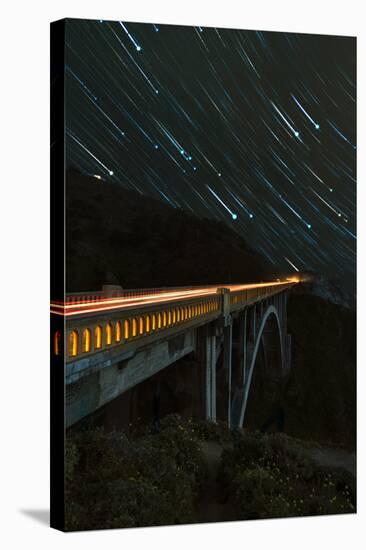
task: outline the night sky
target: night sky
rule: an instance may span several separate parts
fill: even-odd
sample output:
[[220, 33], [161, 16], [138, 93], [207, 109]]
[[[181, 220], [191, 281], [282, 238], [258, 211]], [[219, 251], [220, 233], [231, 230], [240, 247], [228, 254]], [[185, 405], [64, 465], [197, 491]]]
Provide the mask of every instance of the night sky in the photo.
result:
[[356, 43], [354, 38], [329, 36], [99, 21], [68, 20], [66, 28], [66, 101], [67, 164], [87, 173], [109, 180], [200, 216], [225, 221], [275, 267], [286, 272], [312, 270], [353, 287], [355, 272], [356, 233], [356, 100], [355, 63]]

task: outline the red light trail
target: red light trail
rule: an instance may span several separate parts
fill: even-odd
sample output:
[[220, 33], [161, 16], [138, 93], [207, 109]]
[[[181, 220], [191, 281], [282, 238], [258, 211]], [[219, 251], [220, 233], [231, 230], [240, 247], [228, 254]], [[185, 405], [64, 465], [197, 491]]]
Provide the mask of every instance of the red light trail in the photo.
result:
[[63, 303], [51, 302], [51, 313], [67, 317], [71, 316], [122, 309], [131, 309], [164, 303], [196, 299], [216, 295], [219, 288], [226, 288], [233, 292], [285, 285], [299, 282], [298, 278], [290, 278], [283, 281], [278, 281], [263, 283], [254, 283], [239, 285], [235, 285], [209, 286], [205, 288], [182, 290], [165, 291], [137, 297], [97, 298], [97, 300], [74, 303]]

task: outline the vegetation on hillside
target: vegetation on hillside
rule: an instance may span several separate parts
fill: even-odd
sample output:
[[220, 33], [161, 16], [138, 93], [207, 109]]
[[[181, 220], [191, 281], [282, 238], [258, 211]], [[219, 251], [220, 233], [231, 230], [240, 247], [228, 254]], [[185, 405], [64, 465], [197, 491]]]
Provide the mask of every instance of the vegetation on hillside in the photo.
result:
[[204, 476], [204, 465], [199, 442], [192, 425], [172, 422], [168, 416], [160, 425], [158, 430], [151, 428], [136, 438], [130, 438], [122, 432], [105, 433], [102, 429], [87, 430], [75, 433], [67, 439], [66, 463], [67, 467], [66, 484], [66, 530], [79, 530], [122, 527], [148, 526], [193, 522], [194, 501]]
[[202, 447], [205, 441], [215, 441], [223, 447], [217, 478], [212, 481], [218, 488], [215, 498], [229, 510], [229, 519], [248, 519], [331, 513], [355, 512], [354, 478], [343, 469], [336, 470], [318, 465], [306, 456], [301, 442], [280, 434], [266, 435], [241, 431], [230, 432], [222, 423], [193, 422], [174, 415], [167, 417], [157, 425], [151, 425], [142, 432], [129, 437], [121, 432], [106, 433], [100, 429], [69, 432], [67, 439], [66, 466], [66, 530], [73, 530], [177, 524], [198, 521], [200, 503], [206, 491], [210, 492], [207, 459]]
[[316, 464], [306, 452], [308, 445], [280, 433], [266, 435], [256, 432], [243, 434], [234, 441], [233, 447], [224, 451], [222, 458], [219, 475], [224, 498], [234, 498], [235, 519], [256, 519], [316, 515], [355, 512], [355, 485], [353, 476], [342, 468], [336, 469]]

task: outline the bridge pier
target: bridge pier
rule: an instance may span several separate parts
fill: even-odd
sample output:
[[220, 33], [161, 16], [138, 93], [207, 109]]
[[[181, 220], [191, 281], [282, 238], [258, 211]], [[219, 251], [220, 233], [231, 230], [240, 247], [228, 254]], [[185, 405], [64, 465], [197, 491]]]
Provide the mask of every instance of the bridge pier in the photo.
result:
[[227, 396], [228, 402], [227, 406], [228, 416], [228, 426], [230, 429], [231, 421], [231, 408], [232, 376], [232, 321], [231, 317], [226, 318], [227, 326], [225, 326], [223, 330], [224, 334], [223, 346], [223, 363], [224, 371], [226, 375], [225, 377], [227, 381]]
[[205, 401], [206, 407], [206, 419], [211, 421], [216, 422], [216, 360], [217, 362], [216, 353], [216, 334], [208, 334], [206, 337], [206, 382], [205, 386], [206, 392], [206, 397]]
[[239, 383], [240, 385], [244, 385], [245, 381], [246, 359], [247, 339], [247, 326], [248, 310], [247, 307], [244, 311], [239, 314], [239, 366], [240, 364], [239, 370], [240, 374]]

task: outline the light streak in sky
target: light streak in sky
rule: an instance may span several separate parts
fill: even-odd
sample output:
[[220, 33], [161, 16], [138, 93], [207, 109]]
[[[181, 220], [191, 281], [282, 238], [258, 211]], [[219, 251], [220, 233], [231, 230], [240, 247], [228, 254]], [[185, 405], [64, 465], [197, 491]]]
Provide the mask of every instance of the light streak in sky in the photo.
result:
[[324, 181], [309, 167], [304, 161], [304, 166], [306, 166], [306, 167], [314, 176], [316, 178], [322, 183], [324, 184]]
[[127, 29], [124, 24], [121, 21], [119, 22], [121, 26], [124, 30], [134, 45], [137, 51], [141, 51], [142, 49], [140, 45], [138, 44], [134, 38]]
[[310, 120], [313, 125], [314, 125], [315, 129], [319, 130], [320, 129], [320, 125], [313, 120], [312, 118], [302, 106], [299, 102], [294, 95], [291, 95], [294, 100], [298, 106], [309, 120]]
[[269, 131], [278, 142], [280, 143], [280, 141], [278, 137], [276, 135], [271, 129], [265, 121], [264, 119], [261, 119]]
[[286, 261], [298, 272], [299, 272], [299, 269], [286, 257], [285, 256]]
[[[155, 121], [162, 131], [166, 136], [171, 143], [187, 161], [191, 161], [192, 157], [175, 138], [160, 122], [153, 117]], [[193, 167], [194, 170], [196, 170], [196, 167]]]
[[294, 176], [295, 176], [294, 172], [290, 169], [284, 161], [274, 152], [273, 153], [273, 154], [282, 165]]
[[216, 173], [220, 178], [222, 176], [221, 172], [219, 172], [211, 162], [201, 150], [202, 157], [203, 156], [207, 162]]
[[347, 142], [355, 149], [356, 149], [356, 146], [341, 132], [340, 131], [332, 122], [328, 120], [328, 122], [333, 128], [340, 137]]
[[98, 159], [95, 155], [78, 140], [71, 132], [67, 132], [70, 137], [77, 143], [93, 158], [107, 171], [110, 176], [113, 176], [114, 172], [111, 170]]
[[311, 189], [316, 196], [330, 209], [339, 217], [342, 217], [342, 213], [334, 208], [331, 204], [321, 197], [315, 190]]
[[182, 154], [184, 154], [184, 150], [182, 146], [172, 135], [164, 126], [163, 124], [158, 121], [155, 117], [153, 117], [155, 121], [160, 128], [175, 148]]
[[150, 179], [150, 181], [153, 186], [160, 195], [164, 197], [164, 198], [169, 204], [175, 208], [176, 206], [162, 190]]
[[143, 76], [150, 86], [154, 91], [157, 95], [159, 93], [152, 82], [146, 74], [141, 68], [127, 49], [116, 33], [113, 29], [111, 29], [116, 38], [127, 54], [136, 67]]
[[311, 229], [311, 224], [305, 221], [299, 213], [280, 195], [279, 196], [282, 201], [297, 217], [305, 224], [308, 229]]
[[327, 184], [311, 169], [304, 161], [304, 165], [311, 173], [316, 179], [329, 189], [330, 192], [333, 192], [333, 188], [331, 188], [327, 186]]
[[162, 148], [171, 159], [180, 169], [181, 170], [185, 173], [185, 172], [178, 162], [177, 162], [164, 145], [161, 145]]
[[196, 28], [194, 29], [198, 37], [202, 43], [206, 51], [209, 52], [209, 51], [204, 41], [201, 37], [200, 34], [203, 32], [201, 28], [199, 32]]
[[273, 207], [269, 205], [267, 205], [268, 207], [272, 212], [275, 216], [277, 218], [285, 225], [287, 225], [286, 221], [285, 221]]
[[[258, 77], [259, 79], [260, 77], [260, 76], [252, 62], [245, 50], [244, 50], [242, 46], [240, 46], [240, 48], [246, 59]], [[240, 53], [239, 54], [240, 56]]]
[[290, 129], [297, 139], [300, 135], [299, 133], [289, 122], [281, 112], [271, 100], [271, 103], [273, 107], [280, 116], [282, 119]]
[[222, 205], [230, 214], [233, 220], [236, 220], [237, 218], [237, 214], [232, 211], [222, 200], [210, 187], [210, 186], [207, 185], [207, 187], [211, 193]]
[[249, 218], [253, 219], [254, 216], [243, 203], [243, 201], [238, 199], [238, 197], [233, 194], [228, 188], [227, 190], [240, 207], [248, 214]]
[[83, 88], [87, 96], [92, 98], [95, 102], [98, 99], [90, 90], [86, 85], [72, 70], [67, 64], [66, 66], [66, 70], [71, 73], [74, 78], [78, 81]]
[[354, 239], [356, 240], [357, 238], [355, 234], [354, 234], [346, 228], [344, 227], [343, 229]]
[[125, 134], [125, 132], [118, 127], [115, 123], [96, 102], [97, 101], [92, 101], [91, 98], [88, 97], [90, 96], [87, 96], [93, 104], [93, 105], [99, 109], [99, 110], [110, 122], [119, 132], [122, 135], [120, 136], [124, 136]]
[[220, 40], [224, 47], [226, 48], [226, 45], [221, 36], [217, 28], [214, 29]]

